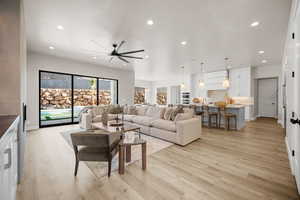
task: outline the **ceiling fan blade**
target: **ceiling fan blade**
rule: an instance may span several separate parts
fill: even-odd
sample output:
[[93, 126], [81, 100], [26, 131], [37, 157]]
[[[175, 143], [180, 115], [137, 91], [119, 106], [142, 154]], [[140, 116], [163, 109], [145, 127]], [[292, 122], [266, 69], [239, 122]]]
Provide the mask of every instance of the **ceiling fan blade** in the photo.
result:
[[119, 59], [127, 63], [131, 63], [130, 62], [123, 58], [119, 56], [118, 57]]
[[131, 58], [136, 59], [143, 59], [143, 57], [137, 57], [133, 56], [119, 55], [119, 57]]
[[126, 54], [130, 54], [135, 53], [144, 52], [146, 50], [135, 50], [137, 51], [132, 51], [120, 53], [118, 53], [123, 55]]
[[116, 50], [117, 51], [120, 49], [125, 42], [124, 40], [122, 41], [121, 42], [118, 46]]

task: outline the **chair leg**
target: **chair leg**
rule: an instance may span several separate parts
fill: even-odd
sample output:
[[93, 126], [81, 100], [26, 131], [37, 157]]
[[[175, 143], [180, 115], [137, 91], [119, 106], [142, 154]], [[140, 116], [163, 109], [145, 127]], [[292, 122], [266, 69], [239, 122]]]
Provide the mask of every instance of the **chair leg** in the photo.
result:
[[76, 159], [75, 166], [74, 176], [78, 176], [77, 175], [79, 165], [79, 161], [80, 160]]
[[230, 130], [229, 129], [229, 118], [227, 116], [226, 121], [226, 131]]
[[208, 119], [208, 127], [211, 128], [211, 118], [209, 114]]
[[110, 177], [111, 173], [111, 162], [113, 161], [109, 160], [108, 163], [108, 177]]
[[235, 117], [235, 130], [237, 130], [237, 117]]
[[228, 131], [230, 131], [230, 116], [228, 119]]

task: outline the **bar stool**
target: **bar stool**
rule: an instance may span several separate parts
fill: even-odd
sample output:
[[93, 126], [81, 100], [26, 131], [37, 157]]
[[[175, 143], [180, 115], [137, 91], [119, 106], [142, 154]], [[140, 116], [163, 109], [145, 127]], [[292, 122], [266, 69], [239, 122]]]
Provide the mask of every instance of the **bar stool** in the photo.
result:
[[219, 127], [221, 127], [221, 119], [223, 116], [224, 122], [224, 126], [225, 130], [231, 130], [230, 127], [230, 119], [234, 119], [235, 123], [235, 127], [234, 130], [237, 130], [237, 115], [232, 113], [227, 113], [226, 110], [226, 105], [218, 105], [219, 115]]
[[203, 107], [202, 105], [203, 112], [202, 123], [203, 125], [204, 116], [207, 116], [208, 120], [208, 127], [211, 128], [212, 126], [212, 118], [215, 118], [215, 128], [218, 128], [218, 119], [219, 113], [217, 112], [210, 112], [209, 110], [209, 106], [205, 105]]

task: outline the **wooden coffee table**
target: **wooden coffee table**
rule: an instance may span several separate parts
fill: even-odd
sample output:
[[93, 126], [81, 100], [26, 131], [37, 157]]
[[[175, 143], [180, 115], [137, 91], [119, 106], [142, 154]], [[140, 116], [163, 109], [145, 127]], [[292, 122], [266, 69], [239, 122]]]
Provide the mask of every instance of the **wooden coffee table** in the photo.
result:
[[131, 160], [131, 146], [137, 145], [141, 145], [142, 155], [142, 169], [145, 170], [146, 170], [146, 140], [139, 138], [141, 137], [137, 137], [132, 140], [128, 141], [127, 142], [126, 138], [123, 138], [119, 145], [119, 174], [124, 174], [125, 170], [125, 159], [126, 157], [126, 162], [130, 162]]

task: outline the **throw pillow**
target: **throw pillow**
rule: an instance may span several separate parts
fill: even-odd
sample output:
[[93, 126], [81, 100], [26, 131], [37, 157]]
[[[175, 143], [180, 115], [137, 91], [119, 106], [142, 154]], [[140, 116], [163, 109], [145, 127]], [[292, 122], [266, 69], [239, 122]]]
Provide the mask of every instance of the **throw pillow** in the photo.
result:
[[174, 109], [170, 107], [169, 107], [165, 109], [164, 118], [166, 120], [170, 120], [171, 116], [172, 113]]
[[146, 114], [147, 108], [146, 106], [138, 106], [137, 109], [137, 115], [144, 116]]
[[166, 108], [160, 108], [160, 119], [164, 119], [164, 115], [166, 110]]
[[176, 110], [175, 108], [171, 114], [170, 119], [172, 121], [174, 121], [177, 115], [177, 114], [182, 113], [183, 113], [183, 108], [181, 107], [177, 107]]
[[137, 111], [135, 107], [136, 106], [129, 106], [127, 111], [129, 112], [126, 114], [131, 115], [137, 115]]

